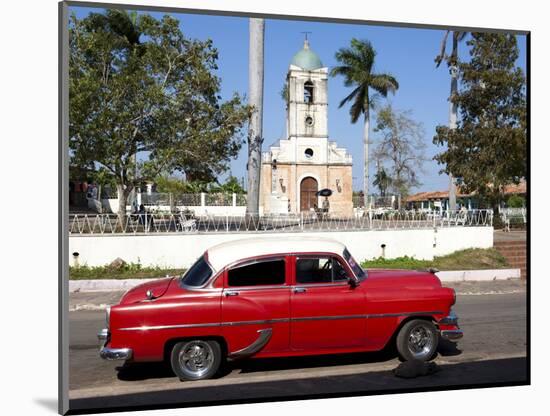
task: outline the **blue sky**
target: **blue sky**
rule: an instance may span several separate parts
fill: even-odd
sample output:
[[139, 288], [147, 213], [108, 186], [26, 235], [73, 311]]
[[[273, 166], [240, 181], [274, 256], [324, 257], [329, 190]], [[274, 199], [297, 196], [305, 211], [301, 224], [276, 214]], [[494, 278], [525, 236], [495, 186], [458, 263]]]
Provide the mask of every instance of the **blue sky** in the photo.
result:
[[[391, 73], [399, 81], [400, 87], [396, 94], [388, 98], [396, 109], [412, 111], [412, 117], [423, 124], [425, 132], [426, 155], [430, 160], [424, 164], [424, 172], [418, 175], [423, 185], [411, 191], [445, 190], [448, 186], [448, 177], [438, 173], [441, 167], [431, 158], [440, 150], [431, 143], [437, 125], [448, 123], [448, 98], [450, 86], [449, 74], [446, 65], [435, 69], [434, 59], [438, 52], [444, 31], [440, 30], [386, 27], [364, 25], [267, 19], [265, 36], [264, 149], [285, 136], [285, 108], [280, 93], [292, 56], [302, 48], [304, 36], [301, 32], [309, 31], [310, 46], [320, 57], [324, 65], [330, 67], [337, 65], [333, 55], [340, 47], [348, 46], [352, 37], [370, 40], [377, 52], [374, 71]], [[248, 91], [248, 19], [239, 17], [212, 16], [188, 14], [171, 14], [180, 20], [180, 28], [187, 37], [203, 39], [211, 38], [219, 53], [219, 75], [222, 80], [222, 98], [228, 98], [235, 91], [246, 95]], [[351, 124], [347, 106], [338, 110], [339, 101], [350, 92], [344, 87], [342, 78], [329, 78], [328, 92], [329, 96], [329, 137], [348, 149], [353, 158], [353, 187], [355, 191], [362, 188], [362, 123]], [[231, 173], [240, 178], [246, 175], [247, 145], [243, 145], [238, 158], [231, 162]], [[525, 69], [526, 63], [526, 36], [518, 35], [520, 54], [517, 65]], [[73, 8], [78, 17], [82, 18], [93, 9], [85, 8]], [[467, 58], [466, 44], [461, 43], [461, 57]], [[160, 17], [165, 13], [151, 13], [156, 17]], [[371, 163], [371, 179], [375, 166]]]

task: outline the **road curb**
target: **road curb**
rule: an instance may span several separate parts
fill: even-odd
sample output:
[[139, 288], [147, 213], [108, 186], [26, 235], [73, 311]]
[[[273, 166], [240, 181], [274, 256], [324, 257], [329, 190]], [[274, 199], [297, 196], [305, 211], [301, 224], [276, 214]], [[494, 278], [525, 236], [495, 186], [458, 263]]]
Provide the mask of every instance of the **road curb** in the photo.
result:
[[502, 269], [480, 270], [452, 271], [442, 271], [435, 273], [442, 282], [476, 281], [492, 281], [497, 280], [520, 279], [520, 268], [516, 269]]
[[95, 279], [93, 280], [69, 280], [69, 292], [83, 292], [106, 291], [125, 291], [144, 283], [150, 282], [159, 279]]
[[[491, 270], [478, 270], [456, 271], [442, 271], [435, 273], [442, 282], [480, 281], [487, 281], [516, 279], [520, 278], [520, 269], [495, 269]], [[69, 280], [69, 292], [119, 291], [123, 291], [128, 290], [141, 284], [153, 281], [158, 279], [96, 279], [92, 280]]]

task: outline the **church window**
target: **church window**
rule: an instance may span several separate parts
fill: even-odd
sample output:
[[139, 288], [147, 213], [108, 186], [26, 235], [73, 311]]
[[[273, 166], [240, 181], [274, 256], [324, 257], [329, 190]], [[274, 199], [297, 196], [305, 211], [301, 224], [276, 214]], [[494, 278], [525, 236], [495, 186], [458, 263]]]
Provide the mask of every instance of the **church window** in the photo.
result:
[[314, 122], [313, 118], [311, 116], [307, 116], [305, 120], [306, 126], [310, 127], [313, 126]]
[[310, 81], [306, 81], [304, 85], [304, 102], [307, 103], [313, 103], [314, 95], [314, 86], [312, 82]]
[[307, 148], [304, 153], [306, 157], [306, 158], [310, 159], [309, 158], [313, 157], [313, 153], [314, 155], [313, 149], [309, 148]]

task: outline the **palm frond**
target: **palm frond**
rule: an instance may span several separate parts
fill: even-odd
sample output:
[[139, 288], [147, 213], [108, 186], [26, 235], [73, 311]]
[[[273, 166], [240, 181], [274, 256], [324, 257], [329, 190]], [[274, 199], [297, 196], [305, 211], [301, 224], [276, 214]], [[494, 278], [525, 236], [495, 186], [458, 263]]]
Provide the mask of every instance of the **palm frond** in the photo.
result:
[[341, 101], [339, 105], [339, 108], [343, 107], [345, 104], [355, 98], [356, 96], [360, 91], [362, 87], [360, 86], [356, 88], [353, 91]]
[[450, 32], [448, 29], [445, 33], [441, 43], [440, 49], [440, 53], [435, 57], [436, 68], [440, 66], [441, 63], [445, 57], [447, 39]]
[[351, 121], [354, 125], [358, 121], [359, 117], [365, 112], [369, 105], [368, 88], [361, 88], [356, 95], [355, 99], [350, 109], [349, 113], [351, 117]]
[[394, 93], [399, 87], [398, 80], [397, 82], [396, 78], [389, 74], [373, 74], [370, 78], [370, 87], [377, 91], [381, 96], [386, 97], [389, 92]]
[[331, 69], [330, 74], [333, 77], [340, 75], [344, 77], [344, 84], [346, 87], [350, 87], [354, 84], [354, 80], [356, 77], [355, 71], [353, 67], [347, 66], [336, 66]]

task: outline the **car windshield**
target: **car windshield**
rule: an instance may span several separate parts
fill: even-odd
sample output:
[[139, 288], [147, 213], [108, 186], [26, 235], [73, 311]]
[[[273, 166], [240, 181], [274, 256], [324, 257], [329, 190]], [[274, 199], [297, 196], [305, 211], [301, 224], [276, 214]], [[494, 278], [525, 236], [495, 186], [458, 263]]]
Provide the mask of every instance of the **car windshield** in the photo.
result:
[[343, 255], [346, 260], [359, 280], [364, 280], [367, 276], [366, 272], [360, 266], [355, 260], [352, 256], [347, 249], [345, 249]]
[[203, 256], [201, 256], [181, 278], [181, 284], [186, 286], [195, 287], [200, 287], [204, 285], [212, 275], [212, 270]]

